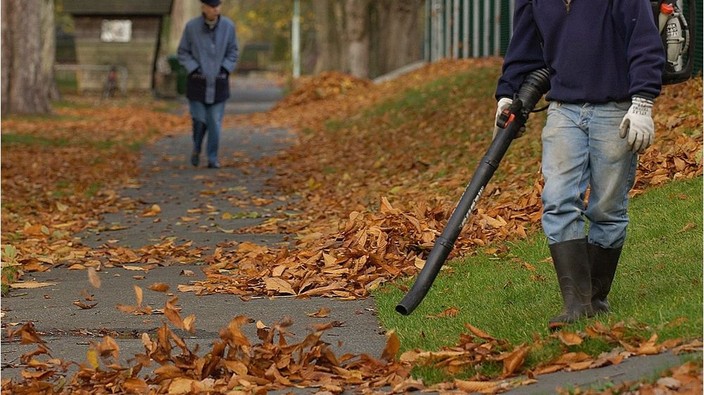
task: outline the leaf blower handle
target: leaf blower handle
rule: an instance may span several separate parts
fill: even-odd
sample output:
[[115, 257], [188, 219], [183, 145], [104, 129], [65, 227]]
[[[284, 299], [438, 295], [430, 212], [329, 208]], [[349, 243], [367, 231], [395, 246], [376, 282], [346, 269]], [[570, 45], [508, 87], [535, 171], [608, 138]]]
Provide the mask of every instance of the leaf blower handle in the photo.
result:
[[501, 112], [496, 122], [496, 126], [502, 129], [506, 129], [516, 118], [515, 114], [520, 112], [522, 105], [519, 99], [511, 102], [510, 106], [504, 108]]
[[[530, 73], [526, 78], [514, 99], [502, 98], [499, 102], [500, 111], [496, 119], [496, 127], [500, 129], [506, 129], [519, 117], [524, 123], [528, 118], [529, 114], [533, 109], [542, 96], [549, 88], [549, 73], [548, 69], [543, 68]], [[521, 137], [525, 130], [525, 124], [519, 130], [515, 138]], [[504, 105], [500, 106], [503, 101]], [[496, 130], [494, 136], [496, 136]]]

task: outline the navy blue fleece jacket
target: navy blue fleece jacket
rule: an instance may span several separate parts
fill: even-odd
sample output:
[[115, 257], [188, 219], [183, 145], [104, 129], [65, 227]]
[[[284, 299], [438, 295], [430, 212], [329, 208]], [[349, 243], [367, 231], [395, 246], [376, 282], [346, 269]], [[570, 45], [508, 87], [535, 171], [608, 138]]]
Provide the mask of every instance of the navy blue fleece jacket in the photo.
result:
[[599, 103], [628, 100], [635, 95], [653, 98], [659, 96], [665, 56], [661, 40], [654, 21], [650, 0], [570, 0], [568, 12], [567, 0], [516, 0], [513, 35], [505, 57], [502, 73], [497, 86], [496, 97], [513, 97], [527, 74], [533, 70], [547, 66], [550, 70], [551, 88], [546, 99], [572, 103]]

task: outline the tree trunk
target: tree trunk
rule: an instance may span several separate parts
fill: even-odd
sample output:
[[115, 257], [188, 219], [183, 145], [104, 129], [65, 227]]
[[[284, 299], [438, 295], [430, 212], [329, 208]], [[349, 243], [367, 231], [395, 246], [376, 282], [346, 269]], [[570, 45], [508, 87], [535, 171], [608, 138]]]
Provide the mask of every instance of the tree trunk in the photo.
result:
[[3, 63], [0, 69], [0, 84], [1, 88], [0, 97], [0, 104], [1, 112], [3, 116], [8, 113], [9, 99], [9, 92], [10, 82], [9, 84], [10, 68], [9, 66], [13, 47], [11, 39], [12, 38], [7, 16], [10, 15], [11, 5], [9, 1], [3, 0], [0, 6], [0, 12], [3, 17], [0, 25], [1, 33], [1, 37], [0, 41], [1, 45], [1, 55], [0, 59], [3, 59]]
[[3, 59], [2, 94], [2, 113], [19, 113], [42, 114], [51, 112], [50, 99], [50, 84], [55, 57], [53, 51], [50, 55], [45, 55], [42, 41], [45, 36], [43, 29], [50, 29], [51, 34], [55, 33], [53, 18], [45, 18], [46, 25], [42, 25], [42, 15], [46, 15], [45, 7], [49, 6], [50, 1], [40, 0], [2, 0], [3, 19], [2, 28], [2, 53]]
[[315, 31], [317, 52], [314, 73], [319, 73], [323, 71], [335, 70], [339, 70], [343, 68], [345, 57], [342, 50], [345, 35], [344, 28], [344, 21], [342, 5], [339, 1], [321, 0], [313, 0], [312, 4], [315, 16]]
[[200, 3], [192, 0], [173, 0], [172, 9], [170, 16], [170, 27], [166, 51], [170, 54], [175, 54], [177, 50], [185, 25], [190, 19], [200, 15], [201, 11], [200, 7]]
[[347, 35], [350, 73], [356, 77], [365, 78], [369, 78], [369, 8], [370, 0], [345, 0], [346, 31]]
[[420, 14], [423, 4], [423, 0], [377, 0], [376, 4], [378, 16], [378, 29], [379, 33], [378, 48], [379, 53], [378, 66], [381, 73], [390, 72], [415, 61], [421, 59], [422, 33], [420, 22]]
[[51, 59], [51, 61], [42, 61], [41, 66], [41, 75], [47, 85], [49, 97], [50, 100], [56, 100], [60, 98], [60, 94], [56, 84], [54, 71], [56, 47], [55, 10], [54, 5], [54, 0], [42, 0], [41, 15], [41, 23], [42, 41], [41, 58], [44, 60]]

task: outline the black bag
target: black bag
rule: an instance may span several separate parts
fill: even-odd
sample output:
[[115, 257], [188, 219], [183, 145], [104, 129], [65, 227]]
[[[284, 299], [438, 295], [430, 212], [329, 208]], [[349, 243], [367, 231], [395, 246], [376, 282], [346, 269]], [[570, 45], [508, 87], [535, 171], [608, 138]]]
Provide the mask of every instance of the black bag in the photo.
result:
[[206, 81], [205, 77], [200, 71], [200, 69], [196, 70], [187, 76], [186, 97], [190, 100], [200, 101], [205, 102]]

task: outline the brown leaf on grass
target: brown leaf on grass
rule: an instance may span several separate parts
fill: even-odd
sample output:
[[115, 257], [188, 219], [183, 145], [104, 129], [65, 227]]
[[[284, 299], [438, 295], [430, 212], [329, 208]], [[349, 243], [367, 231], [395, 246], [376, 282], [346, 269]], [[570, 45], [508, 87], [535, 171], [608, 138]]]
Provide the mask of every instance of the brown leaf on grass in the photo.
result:
[[518, 369], [522, 367], [528, 354], [530, 353], [531, 347], [526, 345], [520, 345], [510, 352], [503, 355], [499, 358], [503, 363], [503, 369], [502, 373], [503, 377], [508, 377], [514, 375]]
[[582, 337], [576, 333], [564, 331], [559, 331], [555, 336], [564, 344], [568, 346], [573, 346], [581, 344], [583, 341]]
[[437, 314], [433, 315], [427, 315], [428, 318], [437, 318], [456, 317], [459, 313], [459, 309], [456, 307], [450, 307]]
[[653, 334], [649, 340], [635, 347], [623, 342], [622, 343], [626, 349], [633, 352], [638, 355], [655, 355], [660, 353], [663, 349], [662, 345], [657, 344], [658, 334]]
[[497, 340], [492, 337], [492, 336], [478, 328], [468, 323], [465, 323], [465, 327], [471, 331], [474, 335], [482, 339], [488, 340], [490, 341]]
[[559, 356], [555, 362], [557, 364], [570, 365], [575, 363], [587, 361], [593, 359], [589, 355], [583, 352], [569, 352]]
[[683, 233], [696, 228], [696, 226], [694, 223], [690, 222], [683, 226], [683, 228], [676, 232], [679, 233]]
[[704, 345], [700, 339], [696, 339], [691, 341], [673, 348], [673, 353], [678, 354], [685, 352], [690, 352], [701, 351]]

